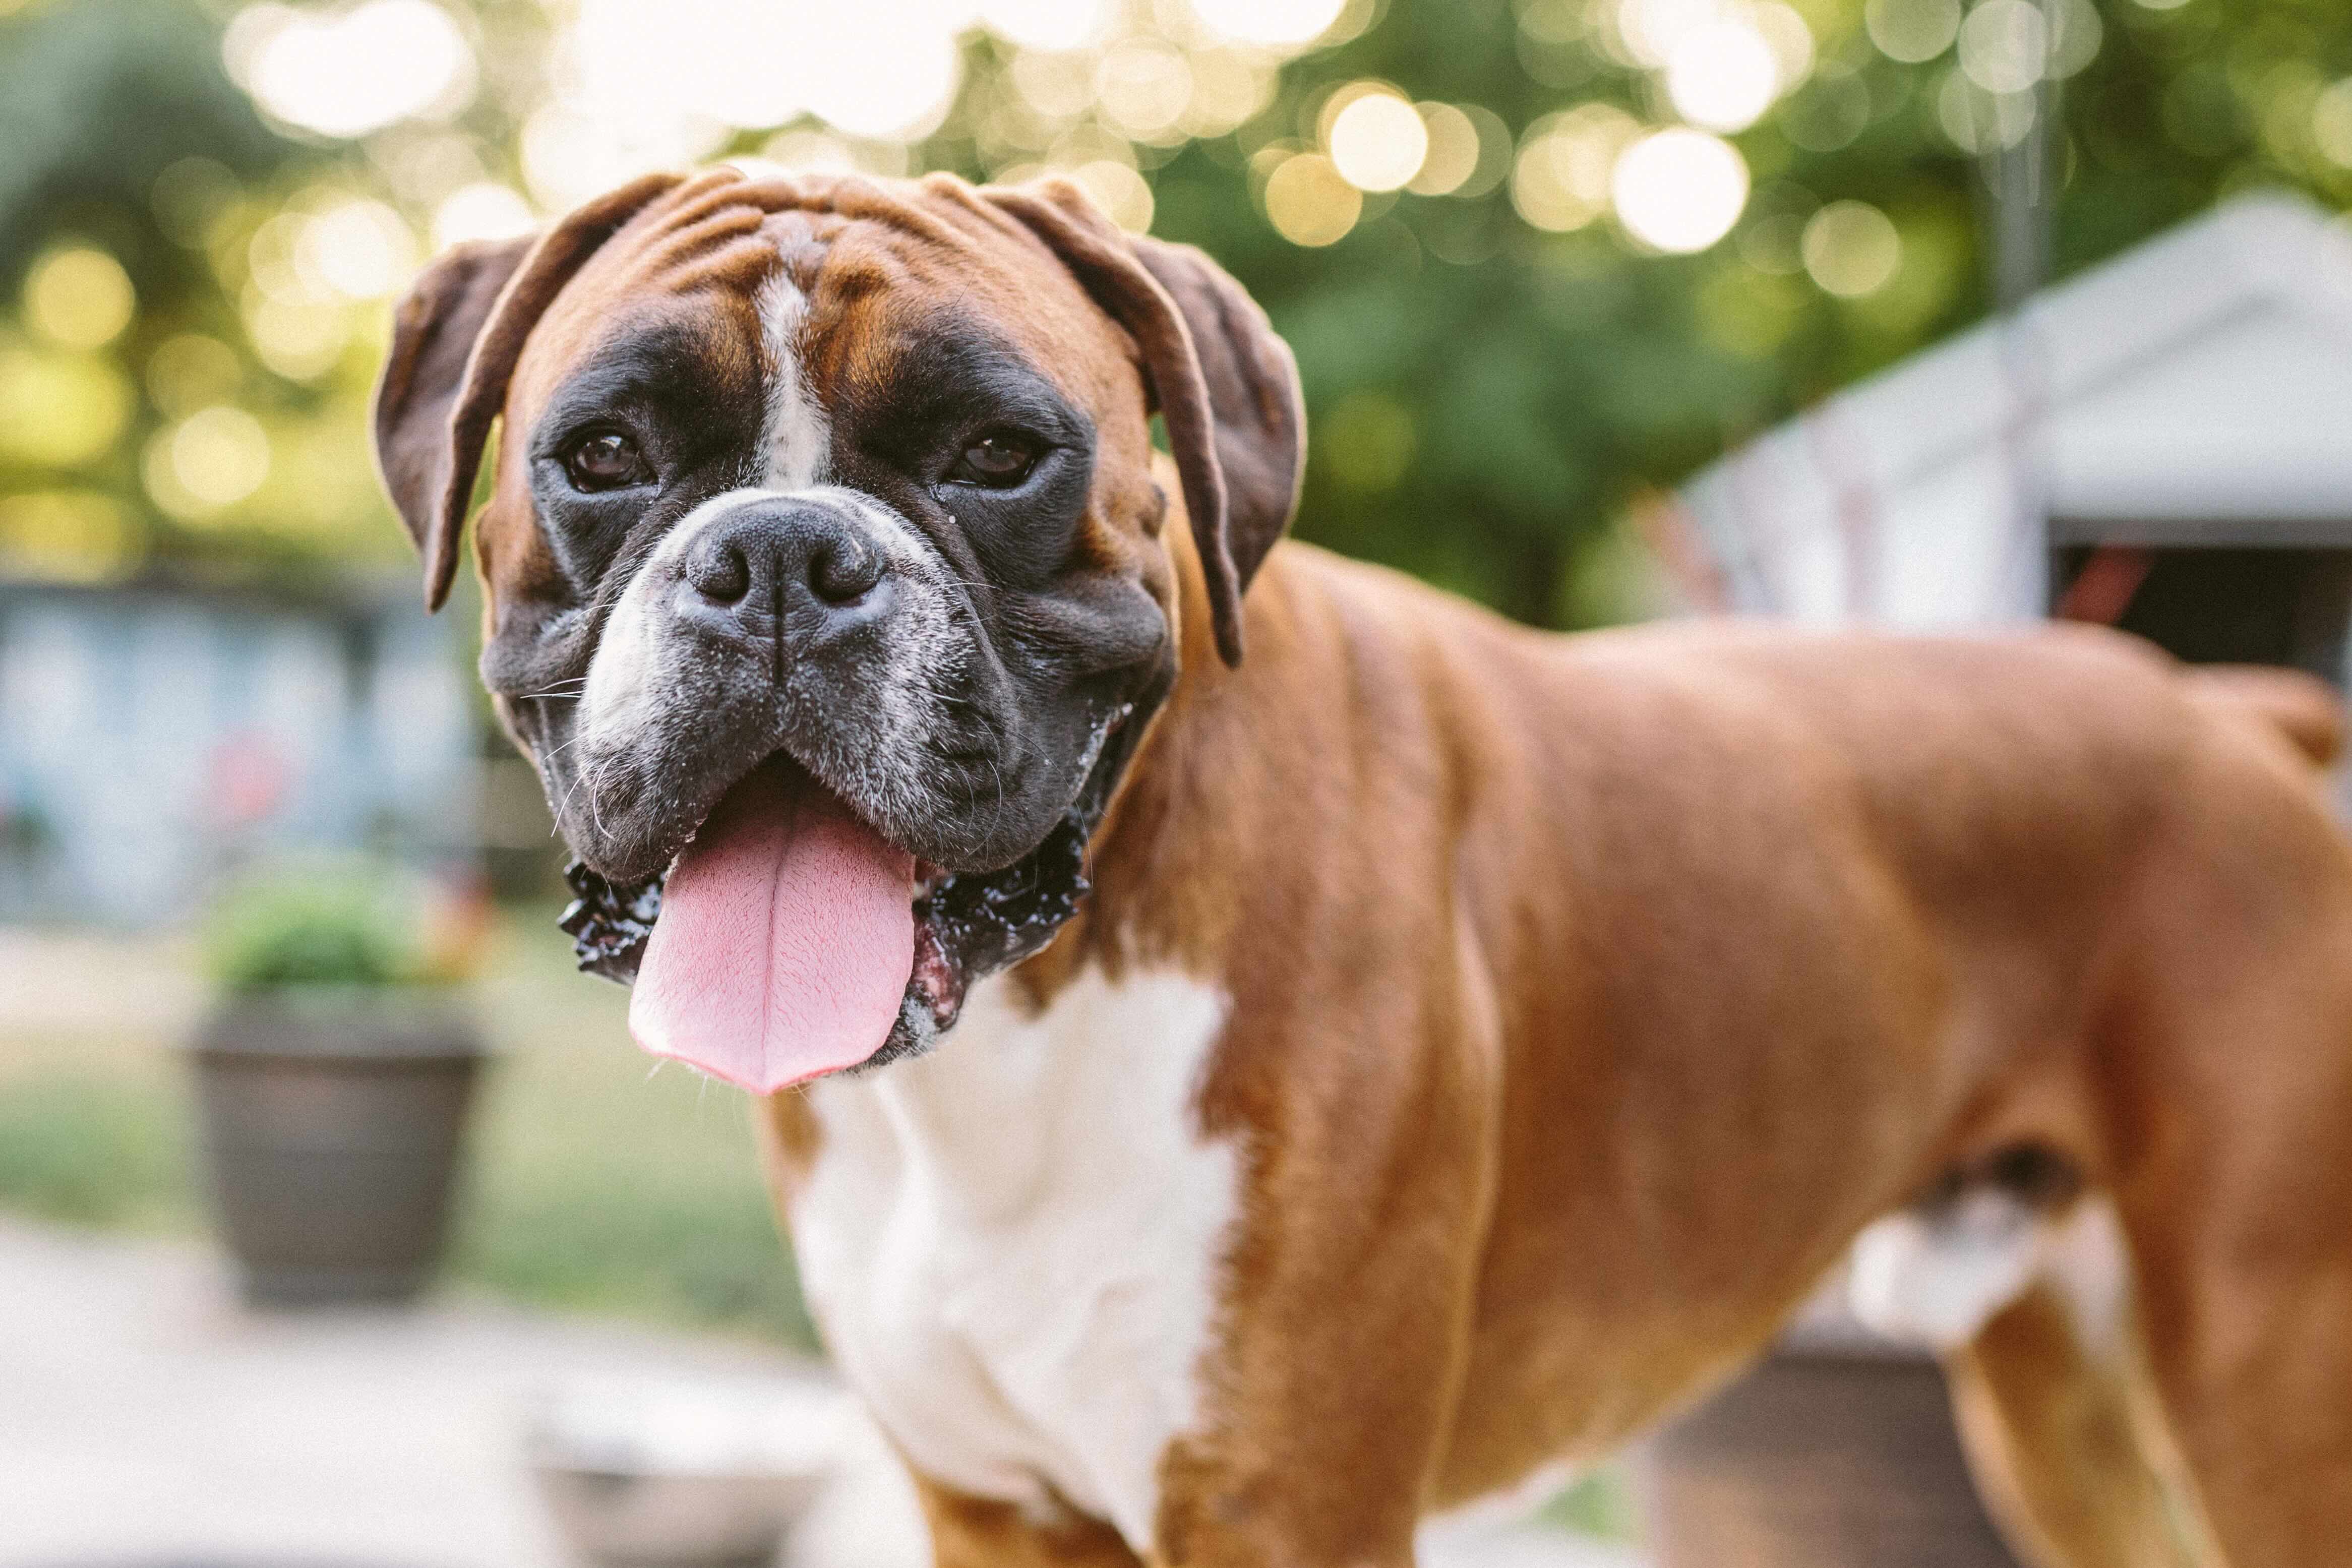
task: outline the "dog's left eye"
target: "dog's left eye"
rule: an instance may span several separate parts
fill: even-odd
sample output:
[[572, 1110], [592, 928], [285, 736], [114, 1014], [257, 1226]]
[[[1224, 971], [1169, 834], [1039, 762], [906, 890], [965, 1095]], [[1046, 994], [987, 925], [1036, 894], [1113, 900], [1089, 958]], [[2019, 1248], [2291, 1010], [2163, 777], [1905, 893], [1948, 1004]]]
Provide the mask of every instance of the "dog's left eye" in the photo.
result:
[[625, 434], [615, 431], [599, 431], [577, 440], [563, 456], [564, 468], [574, 487], [583, 491], [604, 491], [643, 482], [649, 473], [636, 443]]
[[994, 430], [982, 437], [964, 448], [948, 477], [950, 480], [992, 489], [1010, 489], [1025, 481], [1041, 456], [1041, 445], [1032, 438], [1013, 432]]

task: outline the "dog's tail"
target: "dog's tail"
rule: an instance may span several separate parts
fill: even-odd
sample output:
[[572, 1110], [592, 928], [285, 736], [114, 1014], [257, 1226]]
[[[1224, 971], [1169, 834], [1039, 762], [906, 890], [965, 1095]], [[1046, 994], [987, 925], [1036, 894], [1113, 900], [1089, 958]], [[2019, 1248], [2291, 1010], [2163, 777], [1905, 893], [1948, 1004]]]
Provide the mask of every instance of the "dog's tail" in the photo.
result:
[[2296, 669], [2260, 665], [2218, 665], [2200, 667], [2190, 672], [2194, 690], [2202, 700], [2258, 718], [2276, 729], [2317, 767], [2329, 767], [2344, 753], [2347, 723], [2342, 700], [2323, 679]]

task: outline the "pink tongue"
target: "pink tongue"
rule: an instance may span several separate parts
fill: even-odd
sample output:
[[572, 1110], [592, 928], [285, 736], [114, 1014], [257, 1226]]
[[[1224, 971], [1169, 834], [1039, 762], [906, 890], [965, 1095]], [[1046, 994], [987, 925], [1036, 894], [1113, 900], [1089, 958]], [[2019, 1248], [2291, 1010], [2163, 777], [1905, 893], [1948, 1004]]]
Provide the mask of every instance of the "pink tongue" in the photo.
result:
[[839, 800], [788, 763], [764, 764], [728, 793], [670, 874], [635, 982], [629, 1014], [631, 1032], [644, 1049], [762, 1094], [863, 1062], [887, 1042], [913, 966], [912, 860], [852, 816]]

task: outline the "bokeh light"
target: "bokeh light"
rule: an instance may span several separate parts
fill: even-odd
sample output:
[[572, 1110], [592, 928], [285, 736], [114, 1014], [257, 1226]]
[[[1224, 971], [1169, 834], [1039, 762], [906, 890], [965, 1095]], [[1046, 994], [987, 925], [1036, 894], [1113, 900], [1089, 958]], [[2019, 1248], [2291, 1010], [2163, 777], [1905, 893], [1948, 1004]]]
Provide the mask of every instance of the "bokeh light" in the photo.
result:
[[1622, 153], [1640, 134], [1640, 125], [1627, 113], [1606, 104], [1589, 104], [1567, 112], [1545, 117], [1530, 126], [1521, 144], [1511, 175], [1511, 200], [1523, 219], [1537, 228], [1557, 233], [1580, 228], [1601, 216], [1610, 203], [1612, 174]]
[[1785, 277], [1803, 270], [1801, 238], [1806, 218], [1792, 211], [1752, 212], [1749, 220], [1739, 226], [1737, 241], [1740, 256], [1757, 271], [1774, 277]]
[[2049, 0], [2048, 15], [2051, 27], [2047, 72], [2054, 80], [2078, 76], [2095, 58], [2103, 42], [2105, 27], [2093, 0]]
[[99, 491], [68, 489], [36, 490], [0, 496], [0, 556], [44, 578], [98, 583], [124, 575], [135, 564], [142, 541], [127, 508], [116, 498]]
[[1137, 171], [1124, 163], [1108, 159], [1097, 159], [1084, 163], [1071, 171], [1071, 176], [1119, 227], [1137, 234], [1148, 231], [1155, 209], [1150, 186]]
[[521, 151], [526, 184], [542, 207], [562, 209], [646, 171], [698, 163], [719, 153], [733, 131], [771, 129], [807, 113], [852, 138], [904, 142], [926, 136], [946, 118], [961, 82], [961, 37], [969, 14], [941, 0], [863, 0], [856, 6], [773, 4], [771, 0], [669, 0], [658, 26], [649, 26], [640, 0], [582, 0], [575, 18], [561, 35], [553, 71], [554, 93], [524, 122]]
[[442, 200], [435, 209], [432, 225], [434, 244], [438, 250], [467, 240], [496, 240], [510, 238], [530, 231], [535, 226], [534, 215], [525, 198], [509, 187], [492, 182], [477, 182], [458, 188]]
[[1108, 27], [1112, 8], [1107, 0], [984, 0], [978, 10], [981, 21], [997, 35], [1027, 48], [1044, 51], [1065, 51], [1081, 48], [1096, 41]]
[[160, 507], [187, 521], [216, 512], [253, 494], [268, 476], [271, 454], [268, 435], [248, 412], [225, 404], [200, 410], [156, 437], [150, 445], [144, 469], [149, 489]]
[[1959, 0], [1867, 0], [1864, 12], [1866, 32], [1874, 45], [1890, 58], [1904, 63], [1923, 63], [1937, 58], [1952, 46], [1958, 34], [1963, 16]]
[[1469, 177], [1450, 194], [1466, 200], [1483, 196], [1503, 185], [1514, 170], [1516, 141], [1510, 127], [1492, 110], [1474, 102], [1455, 105], [1471, 122], [1477, 138], [1477, 161]]
[[856, 152], [841, 137], [816, 130], [799, 130], [783, 132], [769, 140], [762, 148], [761, 158], [788, 173], [855, 173], [859, 166]]
[[255, 289], [243, 301], [246, 331], [257, 353], [269, 369], [290, 381], [306, 382], [320, 378], [337, 366], [352, 341], [352, 324], [348, 310], [339, 304], [278, 297]]
[[419, 114], [453, 112], [463, 107], [474, 85], [474, 60], [467, 43], [447, 13], [425, 0], [367, 0], [346, 10], [302, 9], [281, 4], [259, 4], [236, 14], [225, 35], [224, 59], [230, 73], [265, 110], [289, 124], [331, 137], [357, 137]]
[[[1430, 149], [1429, 132], [1422, 112], [1400, 95], [1383, 89], [1367, 92], [1352, 99], [1333, 117], [1328, 137], [1329, 157], [1340, 174], [1356, 187], [1368, 192], [1384, 192], [1403, 188], [1420, 171]], [[1475, 131], [1471, 132], [1471, 164], [1475, 167]]]
[[1193, 88], [1180, 126], [1195, 137], [1214, 137], [1230, 133], [1265, 108], [1271, 100], [1276, 84], [1275, 72], [1266, 60], [1238, 49], [1219, 47], [1197, 51], [1189, 56]]
[[0, 349], [0, 457], [39, 468], [62, 469], [80, 467], [104, 458], [128, 425], [135, 398], [131, 387], [110, 362], [93, 354], [17, 347]]
[[52, 252], [35, 263], [24, 288], [24, 311], [27, 324], [47, 340], [68, 348], [89, 350], [101, 347], [120, 335], [131, 320], [137, 299], [130, 278], [112, 256], [93, 247], [73, 246]]
[[1738, 132], [1754, 123], [1772, 103], [1780, 83], [1780, 65], [1760, 30], [1743, 20], [1713, 22], [1689, 30], [1675, 43], [1668, 58], [1665, 80], [1668, 95], [1678, 113], [1694, 124], [1718, 132]]
[[1717, 0], [1617, 0], [1612, 7], [1606, 7], [1617, 39], [1630, 62], [1654, 69], [1665, 68], [1677, 44], [1693, 30], [1717, 22], [1723, 14]]
[[330, 293], [352, 300], [380, 300], [405, 283], [417, 263], [414, 236], [399, 215], [383, 203], [364, 199], [341, 202], [308, 219], [295, 242], [295, 264], [314, 295]]
[[1025, 51], [1014, 57], [1010, 72], [1011, 83], [1026, 108], [1055, 120], [1080, 115], [1092, 106], [1095, 80], [1090, 57], [1078, 53]]
[[1685, 127], [1654, 132], [1633, 144], [1617, 160], [1610, 189], [1620, 221], [1633, 237], [1663, 252], [1689, 253], [1707, 248], [1729, 232], [1742, 212], [1750, 187], [1747, 165], [1737, 150], [1720, 137]]
[[1173, 132], [1181, 139], [1179, 123], [1190, 103], [1193, 87], [1192, 73], [1183, 55], [1161, 40], [1132, 37], [1104, 52], [1095, 72], [1095, 97], [1106, 119], [1116, 128], [1137, 140], [1158, 141]]
[[1817, 57], [1816, 43], [1810, 26], [1797, 10], [1780, 0], [1767, 0], [1754, 7], [1748, 17], [1773, 54], [1778, 71], [1776, 91], [1782, 96], [1801, 86], [1811, 74]]
[[1192, 0], [1192, 7], [1202, 22], [1219, 34], [1233, 40], [1271, 47], [1294, 47], [1306, 44], [1329, 29], [1339, 18], [1346, 0]]
[[1963, 23], [1958, 36], [1960, 68], [1970, 81], [1986, 91], [1998, 94], [2022, 92], [2042, 79], [2049, 61], [2050, 29], [2042, 8], [2032, 0], [1980, 0]]
[[2352, 168], [2352, 78], [2333, 83], [2317, 96], [2313, 106], [2312, 131], [2314, 142], [2322, 154], [2339, 166]]
[[[919, 0], [862, 0], [856, 5], [812, 5], [796, 11], [806, 25], [794, 42], [806, 79], [808, 109], [835, 127], [853, 136], [905, 141], [929, 134], [945, 119], [961, 79], [960, 25], [953, 16]], [[877, 37], [892, 39], [889, 49], [875, 48]]]
[[520, 153], [526, 184], [542, 207], [556, 211], [565, 210], [640, 174], [661, 168], [692, 165], [718, 150], [724, 130], [712, 121], [667, 117], [611, 117], [554, 101], [537, 109], [521, 127]]
[[1843, 298], [1860, 298], [1875, 292], [1892, 281], [1900, 267], [1903, 250], [1899, 235], [1892, 221], [1875, 206], [1853, 199], [1827, 203], [1814, 214], [1802, 229], [1801, 251], [1806, 271], [1823, 290]]
[[1480, 163], [1481, 142], [1477, 125], [1465, 110], [1449, 103], [1424, 103], [1417, 106], [1423, 120], [1426, 147], [1421, 165], [1405, 188], [1421, 195], [1448, 195], [1461, 189], [1475, 173]]
[[1962, 69], [1956, 68], [1948, 72], [1937, 94], [1936, 106], [1938, 123], [1956, 146], [1966, 152], [1982, 153], [2021, 144], [2040, 113], [2033, 92], [1990, 93], [1973, 83]]
[[1362, 211], [1362, 194], [1342, 175], [1329, 159], [1318, 153], [1298, 153], [1284, 157], [1268, 176], [1262, 197], [1270, 221], [1284, 237], [1301, 247], [1315, 247], [1334, 244], [1353, 227]]

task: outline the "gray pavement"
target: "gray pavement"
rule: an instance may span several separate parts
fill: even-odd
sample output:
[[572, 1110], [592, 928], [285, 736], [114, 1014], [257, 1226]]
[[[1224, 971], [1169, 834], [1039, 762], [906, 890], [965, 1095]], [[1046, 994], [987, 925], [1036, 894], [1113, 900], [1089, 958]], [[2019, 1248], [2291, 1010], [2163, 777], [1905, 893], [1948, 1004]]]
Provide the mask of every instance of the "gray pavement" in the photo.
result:
[[[667, 1337], [457, 1300], [415, 1311], [255, 1316], [237, 1310], [211, 1256], [195, 1247], [96, 1238], [0, 1221], [0, 1565], [323, 1560], [357, 1568], [561, 1568], [567, 1563], [530, 1488], [518, 1437], [535, 1402], [584, 1378], [714, 1376], [800, 1398], [824, 1384], [822, 1369], [751, 1346]], [[910, 1496], [871, 1430], [856, 1430], [851, 1460], [797, 1543], [794, 1563], [896, 1568], [922, 1560]]]
[[[672, 1336], [524, 1311], [476, 1299], [440, 1299], [415, 1311], [255, 1316], [236, 1307], [212, 1254], [194, 1245], [86, 1236], [0, 1219], [0, 1568], [113, 1568], [129, 1564], [330, 1562], [342, 1568], [570, 1568], [530, 1490], [518, 1436], [535, 1401], [586, 1379], [719, 1376], [741, 1388], [772, 1385], [780, 1397], [824, 1398], [831, 1386], [823, 1368], [759, 1346]], [[915, 1568], [927, 1560], [906, 1484], [872, 1429], [852, 1415], [841, 1472], [793, 1542], [788, 1568]], [[1428, 1568], [1636, 1568], [1631, 1555], [1556, 1532], [1501, 1523], [1472, 1526], [1427, 1543]]]

